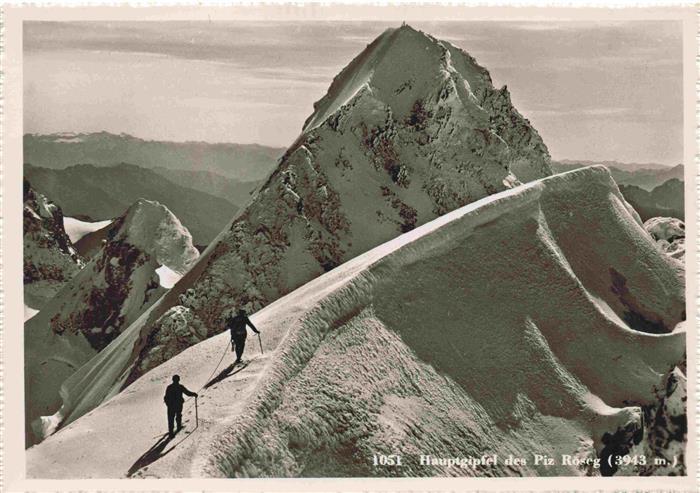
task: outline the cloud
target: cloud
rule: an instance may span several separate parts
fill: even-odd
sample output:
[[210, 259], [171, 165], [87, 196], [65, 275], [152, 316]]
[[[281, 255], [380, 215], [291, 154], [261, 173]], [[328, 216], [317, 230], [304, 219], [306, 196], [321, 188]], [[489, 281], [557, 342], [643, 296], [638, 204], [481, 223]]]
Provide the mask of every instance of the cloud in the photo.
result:
[[523, 114], [528, 117], [539, 118], [582, 118], [615, 121], [620, 119], [631, 120], [665, 121], [668, 117], [668, 112], [658, 108], [649, 107], [645, 108], [631, 107], [584, 107], [578, 108], [574, 107], [566, 108], [557, 107], [551, 108], [541, 108], [522, 109]]
[[560, 117], [564, 116], [595, 117], [620, 115], [633, 113], [635, 109], [629, 108], [611, 108], [606, 107], [602, 108], [573, 109], [531, 109], [527, 111], [527, 115], [542, 117]]
[[[312, 104], [324, 95], [334, 76], [385, 29], [397, 26], [397, 22], [306, 21], [302, 22], [233, 21], [229, 22], [184, 21], [150, 22], [26, 22], [24, 36], [25, 70], [25, 112], [32, 117], [26, 130], [108, 128], [131, 124], [125, 129], [139, 136], [159, 131], [158, 137], [181, 140], [198, 131], [195, 138], [285, 144], [294, 137], [312, 109]], [[527, 117], [532, 117], [548, 146], [564, 150], [589, 137], [565, 130], [573, 126], [605, 127], [614, 136], [621, 133], [618, 127], [644, 124], [671, 135], [682, 125], [682, 26], [675, 22], [568, 22], [416, 21], [412, 26], [469, 52], [490, 72], [496, 85], [508, 84], [514, 104]], [[164, 119], [157, 111], [171, 112], [170, 124], [162, 127], [152, 122]], [[188, 122], [189, 115], [198, 110], [199, 125], [195, 130]], [[640, 155], [637, 160], [651, 159]]]
[[318, 84], [329, 85], [336, 73], [325, 66], [306, 66], [302, 67], [267, 67], [253, 68], [251, 73], [260, 79], [265, 80], [286, 80], [301, 83]]
[[516, 30], [525, 31], [544, 32], [568, 30], [574, 29], [577, 27], [571, 24], [559, 22], [548, 22], [544, 23], [534, 22], [526, 22], [522, 23], [508, 23], [506, 27]]

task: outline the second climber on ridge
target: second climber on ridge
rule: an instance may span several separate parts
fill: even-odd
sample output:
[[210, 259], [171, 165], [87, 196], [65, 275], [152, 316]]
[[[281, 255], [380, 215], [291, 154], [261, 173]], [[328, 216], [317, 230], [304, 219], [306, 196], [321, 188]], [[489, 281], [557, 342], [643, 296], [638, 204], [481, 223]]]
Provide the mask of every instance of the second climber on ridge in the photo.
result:
[[253, 331], [257, 334], [261, 334], [260, 333], [250, 320], [247, 315], [246, 311], [242, 308], [239, 308], [236, 316], [234, 316], [227, 319], [226, 326], [231, 332], [232, 351], [235, 346], [236, 358], [234, 364], [240, 363], [244, 351], [247, 334], [246, 326], [250, 326]]
[[[171, 384], [166, 388], [166, 392], [164, 397], [164, 401], [167, 407], [168, 426], [170, 439], [174, 437], [176, 431], [179, 431], [183, 428], [182, 423], [182, 410], [184, 401], [183, 394], [197, 398], [198, 394], [187, 389], [184, 385], [180, 384], [180, 375], [173, 375]], [[174, 429], [175, 424], [177, 424], [177, 430]]]

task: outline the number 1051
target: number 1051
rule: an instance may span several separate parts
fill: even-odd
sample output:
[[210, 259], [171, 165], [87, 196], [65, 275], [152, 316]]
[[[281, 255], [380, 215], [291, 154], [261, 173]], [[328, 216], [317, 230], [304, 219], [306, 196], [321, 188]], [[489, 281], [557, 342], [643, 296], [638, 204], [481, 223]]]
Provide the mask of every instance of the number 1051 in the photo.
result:
[[402, 466], [402, 457], [399, 455], [390, 455], [375, 454], [373, 457], [373, 466]]

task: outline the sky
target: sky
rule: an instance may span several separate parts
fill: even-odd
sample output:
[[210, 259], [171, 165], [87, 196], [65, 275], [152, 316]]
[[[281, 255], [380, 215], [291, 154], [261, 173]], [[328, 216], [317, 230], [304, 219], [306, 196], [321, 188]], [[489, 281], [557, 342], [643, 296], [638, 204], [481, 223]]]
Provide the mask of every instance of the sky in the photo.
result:
[[[38, 133], [107, 131], [158, 140], [250, 143], [286, 147], [294, 141], [317, 100], [324, 95], [334, 76], [388, 27], [398, 27], [398, 22], [303, 21], [285, 22], [248, 21], [90, 22], [24, 22], [24, 131]], [[625, 162], [679, 164], [683, 156], [682, 31], [680, 21], [546, 22], [441, 21], [437, 22], [411, 22], [412, 26], [464, 49], [489, 71], [497, 88], [507, 84], [514, 105], [538, 129], [554, 159], [616, 160]]]

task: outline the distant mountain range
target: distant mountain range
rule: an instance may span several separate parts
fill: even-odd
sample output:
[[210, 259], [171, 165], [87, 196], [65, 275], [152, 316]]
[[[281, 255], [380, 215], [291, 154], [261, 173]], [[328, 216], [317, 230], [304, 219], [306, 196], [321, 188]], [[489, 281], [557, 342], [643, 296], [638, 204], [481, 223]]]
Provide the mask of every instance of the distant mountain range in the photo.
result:
[[242, 181], [251, 181], [262, 180], [275, 166], [284, 149], [268, 147], [255, 144], [150, 141], [124, 134], [117, 135], [106, 132], [96, 133], [62, 133], [46, 135], [28, 134], [24, 135], [24, 162], [47, 168], [62, 169], [81, 163], [89, 163], [99, 167], [110, 166], [123, 162], [131, 163], [148, 169], [159, 168], [199, 171], [210, 171]]
[[623, 171], [627, 171], [632, 172], [642, 170], [667, 170], [672, 168], [673, 166], [657, 163], [639, 163], [623, 162], [612, 160], [599, 161], [589, 160], [562, 159], [555, 161], [557, 164], [564, 165], [573, 165], [577, 168], [584, 166], [597, 165], [602, 165], [608, 167], [608, 168], [613, 167]]
[[626, 200], [639, 214], [643, 221], [656, 217], [671, 217], [684, 220], [684, 168], [682, 164], [671, 167], [659, 164], [647, 163], [643, 164], [608, 161], [603, 162], [564, 160], [560, 161], [552, 161], [552, 169], [558, 173], [596, 164], [607, 166]]
[[134, 165], [122, 164], [101, 167], [88, 164], [75, 165], [64, 169], [49, 169], [25, 164], [25, 176], [36, 190], [52, 198], [61, 208], [66, 216], [77, 217], [94, 221], [112, 219], [120, 215], [140, 198], [157, 201], [163, 204], [177, 216], [191, 233], [197, 245], [207, 245], [221, 231], [238, 209], [233, 203], [220, 197], [196, 189], [196, 185], [189, 187], [183, 186], [167, 178], [161, 173]]
[[684, 169], [682, 164], [671, 167], [659, 164], [654, 164], [648, 163], [644, 164], [628, 163], [623, 163], [615, 161], [585, 161], [561, 160], [559, 161], [552, 161], [552, 170], [556, 173], [568, 171], [579, 168], [596, 164], [601, 164], [609, 168], [614, 179], [620, 185], [633, 185], [643, 189], [649, 191], [671, 179], [684, 180]]
[[656, 217], [670, 217], [685, 220], [684, 213], [684, 182], [677, 179], [671, 179], [656, 187], [650, 192], [642, 188], [632, 185], [619, 185], [620, 190], [623, 195], [629, 204], [633, 206], [640, 216], [643, 221]]
[[184, 187], [195, 189], [224, 199], [239, 207], [243, 206], [248, 200], [252, 191], [260, 185], [263, 181], [240, 181], [214, 172], [202, 170], [197, 171], [172, 169], [159, 167], [152, 170], [169, 180], [178, 184]]

